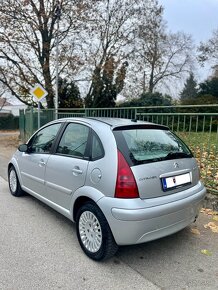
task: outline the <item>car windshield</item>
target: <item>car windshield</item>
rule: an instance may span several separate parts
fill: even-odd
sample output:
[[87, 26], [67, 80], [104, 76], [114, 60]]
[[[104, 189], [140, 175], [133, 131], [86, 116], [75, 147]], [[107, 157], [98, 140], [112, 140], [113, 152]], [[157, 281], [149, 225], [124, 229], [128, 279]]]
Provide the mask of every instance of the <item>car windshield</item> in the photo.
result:
[[[127, 158], [131, 160], [134, 165], [144, 163], [166, 160], [182, 158], [188, 158], [192, 157], [192, 153], [184, 143], [174, 134], [168, 130], [154, 129], [146, 129], [144, 128], [140, 129], [130, 129], [118, 131], [115, 132], [115, 136], [118, 143], [118, 147], [124, 154]], [[122, 146], [120, 143], [126, 144]]]

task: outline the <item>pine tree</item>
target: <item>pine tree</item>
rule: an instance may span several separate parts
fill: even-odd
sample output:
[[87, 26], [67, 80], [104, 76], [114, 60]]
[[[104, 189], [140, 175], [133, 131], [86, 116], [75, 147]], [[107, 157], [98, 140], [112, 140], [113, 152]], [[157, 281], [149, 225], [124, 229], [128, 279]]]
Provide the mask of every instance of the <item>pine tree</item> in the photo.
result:
[[80, 95], [79, 89], [77, 85], [72, 81], [67, 81], [69, 80], [59, 78], [59, 107], [62, 108], [79, 108], [83, 107], [83, 101]]
[[115, 107], [115, 102], [118, 94], [122, 91], [126, 74], [126, 70], [129, 62], [124, 62], [119, 68], [113, 57], [108, 57], [102, 67], [96, 67], [93, 74], [91, 87], [89, 92], [85, 100], [86, 107]]
[[192, 73], [190, 73], [190, 75], [187, 79], [185, 83], [184, 87], [181, 93], [180, 94], [180, 98], [181, 102], [189, 100], [192, 100], [196, 98], [198, 94], [197, 85], [197, 83], [194, 77], [194, 74]]

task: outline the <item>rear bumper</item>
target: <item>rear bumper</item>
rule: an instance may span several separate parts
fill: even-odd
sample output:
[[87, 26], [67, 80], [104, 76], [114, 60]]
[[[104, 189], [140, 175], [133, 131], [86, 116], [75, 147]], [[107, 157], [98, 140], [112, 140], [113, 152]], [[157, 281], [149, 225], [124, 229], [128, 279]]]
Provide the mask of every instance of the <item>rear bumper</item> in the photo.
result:
[[[196, 186], [178, 194], [174, 194], [168, 197], [164, 196], [159, 198], [143, 200], [139, 199], [125, 200], [105, 197], [99, 200], [98, 204], [105, 215], [110, 226], [115, 239], [118, 245], [126, 245], [142, 243], [160, 238], [174, 233], [184, 228], [190, 224], [196, 219], [202, 204], [203, 199], [205, 198], [206, 190], [202, 183], [200, 182]], [[181, 197], [185, 195], [185, 199]]]

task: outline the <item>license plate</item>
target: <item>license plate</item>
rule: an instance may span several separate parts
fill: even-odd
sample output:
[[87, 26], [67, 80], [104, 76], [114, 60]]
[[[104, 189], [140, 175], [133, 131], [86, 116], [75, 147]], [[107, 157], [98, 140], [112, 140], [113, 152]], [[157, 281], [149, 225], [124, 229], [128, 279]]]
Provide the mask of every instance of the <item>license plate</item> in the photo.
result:
[[189, 184], [191, 183], [191, 180], [190, 173], [187, 173], [183, 174], [175, 176], [163, 178], [162, 179], [163, 190], [166, 191], [172, 189]]

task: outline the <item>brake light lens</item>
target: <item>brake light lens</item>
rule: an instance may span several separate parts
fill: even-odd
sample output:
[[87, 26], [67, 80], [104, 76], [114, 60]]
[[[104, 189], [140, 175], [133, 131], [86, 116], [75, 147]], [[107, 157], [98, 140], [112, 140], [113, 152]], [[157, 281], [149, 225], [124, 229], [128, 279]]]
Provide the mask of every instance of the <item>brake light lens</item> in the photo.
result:
[[115, 193], [115, 197], [118, 198], [139, 198], [138, 188], [133, 174], [131, 169], [120, 151], [118, 151], [118, 168], [116, 186]]

